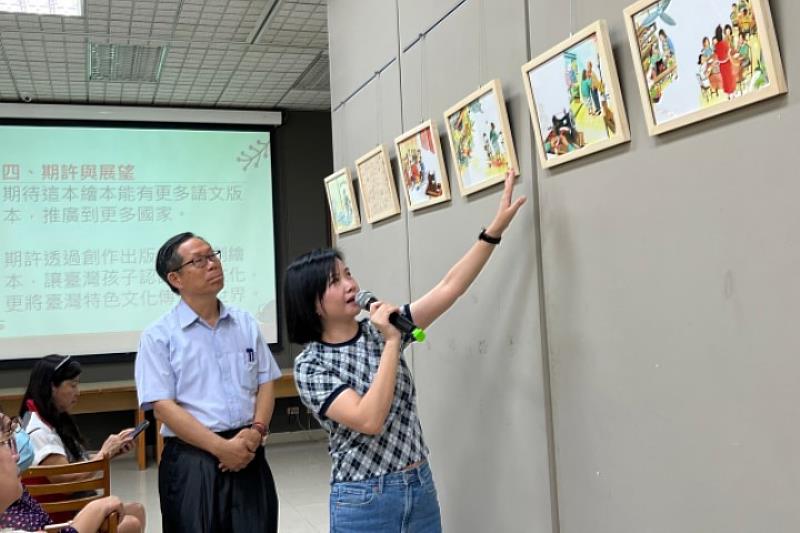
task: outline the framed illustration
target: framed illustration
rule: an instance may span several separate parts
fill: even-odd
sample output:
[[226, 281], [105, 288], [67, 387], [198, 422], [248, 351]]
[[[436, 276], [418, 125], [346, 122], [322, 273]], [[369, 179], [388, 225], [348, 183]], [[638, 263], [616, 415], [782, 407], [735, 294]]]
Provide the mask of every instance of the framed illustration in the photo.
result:
[[767, 0], [641, 0], [623, 10], [645, 117], [650, 135], [656, 135], [786, 92], [787, 88], [770, 11]]
[[389, 159], [383, 145], [379, 145], [356, 161], [356, 165], [360, 188], [367, 221], [373, 223], [400, 213], [399, 202]]
[[338, 235], [359, 228], [361, 224], [350, 172], [348, 168], [344, 168], [325, 178], [324, 182], [334, 230]]
[[488, 187], [504, 180], [508, 171], [512, 169], [515, 175], [519, 175], [518, 166], [501, 87], [499, 80], [492, 80], [443, 113], [460, 190], [463, 196]]
[[395, 143], [402, 183], [409, 210], [414, 210], [448, 201], [451, 197], [450, 190], [442, 154], [437, 126], [429, 120], [396, 138]]
[[630, 140], [630, 133], [605, 20], [600, 20], [590, 25], [522, 66], [522, 74], [536, 139], [537, 151], [543, 168], [548, 168], [570, 161]]

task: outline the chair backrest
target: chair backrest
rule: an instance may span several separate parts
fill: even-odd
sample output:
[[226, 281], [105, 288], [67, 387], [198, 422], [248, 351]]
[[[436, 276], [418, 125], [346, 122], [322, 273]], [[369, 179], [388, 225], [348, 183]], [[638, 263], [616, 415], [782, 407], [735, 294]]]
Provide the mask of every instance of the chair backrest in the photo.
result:
[[[44, 510], [51, 515], [62, 513], [70, 513], [73, 517], [90, 502], [110, 495], [110, 479], [109, 458], [102, 456], [96, 459], [63, 465], [41, 466], [32, 467], [22, 473], [22, 481], [31, 496], [38, 501]], [[73, 481], [52, 483], [48, 482], [27, 483], [55, 476], [60, 476], [68, 474], [87, 474], [93, 474], [92, 478]], [[117, 516], [114, 512], [107, 520], [107, 529], [113, 533], [116, 531]]]

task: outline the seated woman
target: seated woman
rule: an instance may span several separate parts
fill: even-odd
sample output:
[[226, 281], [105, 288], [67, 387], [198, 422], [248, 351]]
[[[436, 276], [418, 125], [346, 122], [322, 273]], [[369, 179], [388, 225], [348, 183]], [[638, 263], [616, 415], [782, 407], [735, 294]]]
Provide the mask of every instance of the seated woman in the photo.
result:
[[[0, 530], [13, 532], [26, 531], [42, 531], [45, 527], [53, 524], [52, 520], [36, 501], [24, 490], [19, 479], [19, 472], [28, 466], [17, 464], [20, 457], [16, 450], [23, 448], [17, 442], [20, 437], [26, 438], [26, 434], [18, 429], [18, 421], [0, 412]], [[98, 531], [105, 518], [112, 512], [117, 512], [120, 518], [118, 531], [122, 533], [138, 533], [143, 531], [143, 525], [135, 516], [125, 516], [123, 504], [114, 495], [90, 502], [68, 523], [60, 531], [64, 533], [89, 533]]]
[[3, 414], [0, 414], [0, 510], [5, 511], [5, 509], [11, 505], [22, 496], [22, 487], [19, 481], [16, 462], [18, 457], [13, 425], [12, 420]]
[[[49, 355], [38, 361], [33, 367], [19, 413], [35, 450], [33, 465], [57, 465], [93, 459], [101, 454], [111, 459], [132, 449], [131, 428], [108, 436], [98, 452], [91, 454], [86, 451], [86, 443], [69, 411], [76, 405], [79, 394], [79, 378], [82, 371], [80, 363], [69, 356]], [[141, 524], [145, 523], [144, 507], [138, 503], [125, 503], [125, 514], [135, 516]], [[69, 474], [49, 478], [49, 482], [57, 483], [82, 479], [92, 474]]]

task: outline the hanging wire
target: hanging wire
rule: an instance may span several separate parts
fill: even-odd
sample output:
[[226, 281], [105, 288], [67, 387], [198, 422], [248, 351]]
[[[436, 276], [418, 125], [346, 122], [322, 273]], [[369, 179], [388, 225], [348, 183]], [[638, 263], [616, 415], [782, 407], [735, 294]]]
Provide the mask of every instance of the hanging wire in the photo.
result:
[[381, 94], [381, 74], [379, 70], [376, 74], [376, 84], [375, 88], [376, 94], [376, 145], [381, 144], [382, 122]]
[[421, 41], [420, 42], [420, 94], [419, 105], [420, 117], [419, 122], [421, 123], [425, 118], [427, 111], [427, 100], [426, 96], [427, 92], [426, 90], [427, 80], [426, 56], [425, 51], [426, 51], [425, 36], [424, 34], [420, 34]]
[[484, 38], [484, 9], [483, 0], [478, 0], [478, 54], [478, 88], [483, 84], [484, 76], [484, 64], [483, 66], [485, 49]]
[[[461, 0], [452, 7], [425, 30], [419, 34], [416, 38], [402, 49], [402, 53], [405, 53], [417, 44], [423, 38], [458, 9], [464, 5], [469, 0]], [[354, 97], [381, 73], [398, 60], [398, 57], [393, 57], [353, 91], [332, 109], [332, 113], [338, 110]]]
[[575, 25], [574, 12], [574, 7], [573, 0], [570, 0], [569, 4], [569, 8], [570, 16], [569, 14], [570, 28], [570, 37], [572, 37], [574, 32]]
[[348, 136], [347, 134], [346, 121], [347, 114], [343, 108], [341, 122], [342, 136], [341, 136], [343, 140], [342, 144], [343, 154], [343, 161], [345, 161], [349, 154], [347, 142]]

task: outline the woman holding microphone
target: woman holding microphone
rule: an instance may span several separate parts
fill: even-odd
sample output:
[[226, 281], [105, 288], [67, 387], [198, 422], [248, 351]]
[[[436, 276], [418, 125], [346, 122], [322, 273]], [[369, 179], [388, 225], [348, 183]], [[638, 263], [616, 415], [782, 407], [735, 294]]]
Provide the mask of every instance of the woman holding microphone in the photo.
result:
[[505, 230], [525, 201], [524, 196], [512, 202], [513, 175], [509, 172], [497, 213], [472, 246], [435, 287], [416, 301], [399, 308], [387, 302], [375, 301], [369, 305], [370, 318], [359, 321], [358, 284], [337, 250], [317, 250], [297, 258], [287, 269], [284, 285], [289, 336], [291, 341], [306, 345], [294, 364], [295, 380], [302, 400], [329, 434], [329, 450], [332, 461], [332, 480], [330, 498], [330, 528], [332, 532], [400, 531], [435, 533], [441, 532], [440, 509], [416, 405], [416, 393], [413, 378], [402, 352], [412, 340], [411, 335], [404, 335], [389, 322], [394, 312], [424, 329], [450, 308], [455, 301], [465, 293], [487, 262]]

